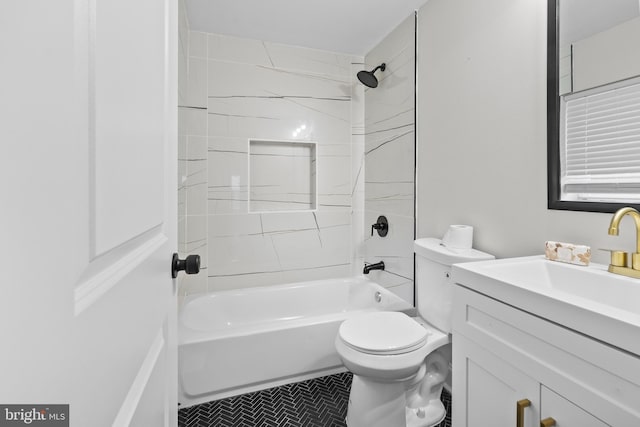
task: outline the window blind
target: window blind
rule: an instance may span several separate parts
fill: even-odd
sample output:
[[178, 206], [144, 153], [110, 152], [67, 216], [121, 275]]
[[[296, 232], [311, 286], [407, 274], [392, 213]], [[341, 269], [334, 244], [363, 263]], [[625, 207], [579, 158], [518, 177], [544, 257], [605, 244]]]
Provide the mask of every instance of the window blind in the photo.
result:
[[561, 165], [562, 170], [561, 181], [562, 200], [569, 200], [601, 202], [640, 202], [640, 83], [637, 79], [632, 83], [609, 85], [583, 93], [569, 95], [563, 98], [562, 106], [565, 117], [562, 136]]

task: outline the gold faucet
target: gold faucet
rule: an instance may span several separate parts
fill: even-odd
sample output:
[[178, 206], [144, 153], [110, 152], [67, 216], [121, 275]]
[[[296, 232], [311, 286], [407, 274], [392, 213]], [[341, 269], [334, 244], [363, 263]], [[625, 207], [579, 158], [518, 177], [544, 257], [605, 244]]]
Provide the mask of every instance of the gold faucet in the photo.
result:
[[636, 252], [631, 254], [631, 267], [627, 266], [627, 253], [620, 251], [612, 251], [611, 256], [611, 263], [607, 271], [614, 273], [636, 278], [640, 278], [640, 212], [633, 208], [629, 207], [625, 207], [618, 210], [614, 215], [611, 221], [608, 231], [608, 235], [619, 235], [619, 226], [620, 222], [624, 216], [629, 215], [634, 219], [636, 230]]

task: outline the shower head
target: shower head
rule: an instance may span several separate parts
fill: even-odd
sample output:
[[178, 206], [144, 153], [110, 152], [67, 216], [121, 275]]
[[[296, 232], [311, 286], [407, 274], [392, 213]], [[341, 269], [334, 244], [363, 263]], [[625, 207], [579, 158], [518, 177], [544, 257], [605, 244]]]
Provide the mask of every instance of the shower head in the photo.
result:
[[361, 83], [368, 87], [372, 88], [376, 88], [378, 85], [378, 80], [374, 74], [378, 69], [385, 72], [386, 66], [385, 62], [381, 64], [372, 70], [368, 71], [362, 70], [357, 73], [357, 77]]

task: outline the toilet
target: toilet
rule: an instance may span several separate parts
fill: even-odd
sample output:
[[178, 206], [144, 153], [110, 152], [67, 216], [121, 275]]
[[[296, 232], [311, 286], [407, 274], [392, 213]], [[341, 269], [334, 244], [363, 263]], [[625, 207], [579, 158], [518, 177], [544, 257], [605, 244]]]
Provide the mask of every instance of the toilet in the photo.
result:
[[425, 238], [414, 241], [416, 265], [415, 285], [418, 317], [413, 318], [399, 312], [378, 312], [364, 313], [342, 322], [335, 341], [336, 349], [346, 368], [353, 373], [353, 377], [346, 420], [347, 427], [429, 427], [440, 423], [447, 413], [439, 397], [450, 370], [451, 317], [453, 288], [450, 277], [451, 266], [456, 263], [493, 259], [494, 256], [472, 249], [452, 249], [445, 247], [440, 239]]

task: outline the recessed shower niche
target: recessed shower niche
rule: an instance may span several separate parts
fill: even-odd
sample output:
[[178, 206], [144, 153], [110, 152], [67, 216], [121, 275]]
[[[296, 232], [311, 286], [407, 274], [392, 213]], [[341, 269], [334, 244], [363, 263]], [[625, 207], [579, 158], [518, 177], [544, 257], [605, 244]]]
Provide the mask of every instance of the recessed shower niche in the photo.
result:
[[317, 205], [317, 151], [315, 142], [291, 141], [257, 140], [251, 139], [249, 143], [249, 212], [298, 211], [316, 210]]

